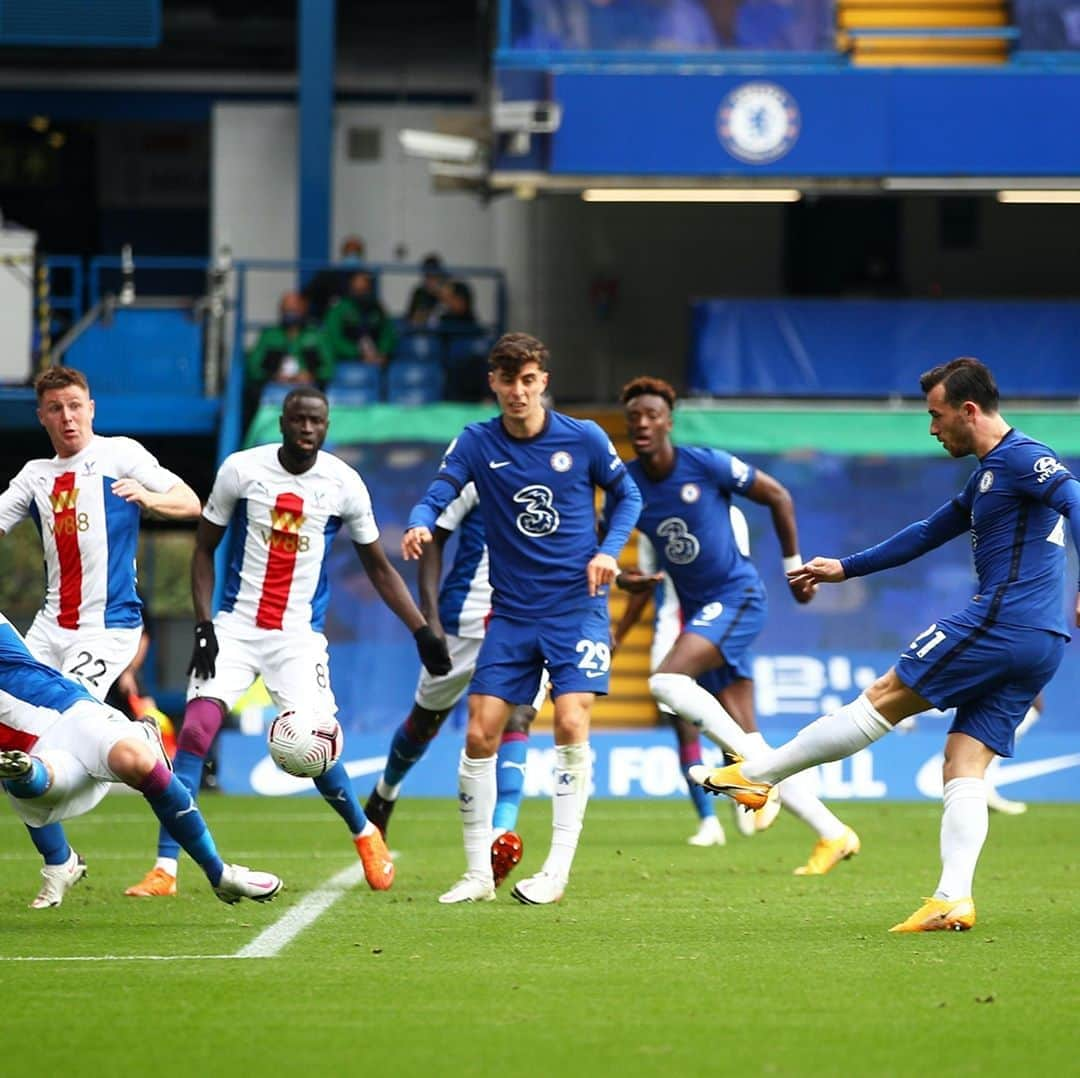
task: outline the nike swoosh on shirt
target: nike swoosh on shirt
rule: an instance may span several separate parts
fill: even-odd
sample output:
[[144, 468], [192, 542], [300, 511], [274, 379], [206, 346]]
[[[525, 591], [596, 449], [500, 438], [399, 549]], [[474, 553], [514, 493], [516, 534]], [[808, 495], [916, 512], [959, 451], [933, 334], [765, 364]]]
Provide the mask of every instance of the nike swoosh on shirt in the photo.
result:
[[502, 468], [507, 466], [512, 462], [508, 461], [489, 461], [489, 468], [494, 469], [492, 470]]

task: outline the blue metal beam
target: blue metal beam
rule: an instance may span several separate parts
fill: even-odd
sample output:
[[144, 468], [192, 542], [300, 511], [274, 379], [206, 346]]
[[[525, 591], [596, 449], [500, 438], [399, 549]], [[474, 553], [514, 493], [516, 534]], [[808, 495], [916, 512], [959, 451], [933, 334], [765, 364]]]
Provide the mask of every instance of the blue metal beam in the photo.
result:
[[332, 126], [334, 99], [335, 43], [335, 0], [298, 0], [298, 84], [298, 254], [300, 259], [326, 263], [330, 261], [330, 223], [332, 199]]

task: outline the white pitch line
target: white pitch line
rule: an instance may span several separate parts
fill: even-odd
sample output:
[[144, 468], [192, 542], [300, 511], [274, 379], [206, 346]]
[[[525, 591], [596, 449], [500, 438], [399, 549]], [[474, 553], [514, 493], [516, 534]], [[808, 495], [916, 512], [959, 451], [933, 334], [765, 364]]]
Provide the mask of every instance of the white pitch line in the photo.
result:
[[0, 961], [9, 962], [89, 962], [122, 961], [194, 961], [217, 960], [232, 960], [240, 956], [227, 954], [207, 954], [205, 955], [107, 955], [85, 956], [0, 956]]
[[347, 891], [364, 877], [363, 863], [357, 862], [333, 877], [324, 885], [307, 896], [289, 911], [276, 923], [263, 931], [250, 943], [236, 953], [235, 958], [266, 958], [275, 956], [299, 934], [317, 919]]

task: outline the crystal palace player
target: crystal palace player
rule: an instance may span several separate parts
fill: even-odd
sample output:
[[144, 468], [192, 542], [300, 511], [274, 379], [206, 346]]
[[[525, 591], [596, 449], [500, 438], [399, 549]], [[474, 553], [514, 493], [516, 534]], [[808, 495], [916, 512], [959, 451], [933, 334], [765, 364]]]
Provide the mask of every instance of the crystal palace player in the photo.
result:
[[[794, 739], [743, 764], [712, 770], [702, 767], [695, 777], [708, 789], [754, 806], [764, 800], [771, 784], [809, 766], [846, 757], [873, 743], [906, 717], [928, 709], [957, 707], [945, 746], [943, 812], [940, 841], [942, 872], [934, 896], [891, 931], [908, 932], [969, 928], [976, 922], [972, 893], [975, 868], [989, 826], [983, 774], [995, 756], [1012, 756], [1015, 728], [1060, 664], [1069, 632], [1066, 616], [1065, 516], [1069, 519], [1074, 543], [1080, 551], [1080, 484], [1048, 447], [1011, 428], [998, 411], [998, 390], [990, 371], [976, 359], [960, 358], [930, 370], [920, 380], [931, 418], [930, 432], [954, 458], [974, 454], [979, 463], [962, 492], [921, 522], [915, 523], [874, 547], [839, 560], [819, 557], [788, 574], [795, 585], [835, 582], [904, 564], [969, 530], [979, 590], [962, 611], [936, 620], [913, 640], [895, 665], [853, 702], [805, 727]], [[1067, 597], [1080, 624], [1080, 602], [1074, 592]]]
[[[636, 457], [627, 467], [646, 503], [637, 525], [653, 547], [677, 593], [683, 615], [683, 630], [648, 681], [655, 700], [701, 729], [728, 750], [751, 759], [768, 747], [754, 723], [752, 668], [749, 650], [763, 626], [767, 607], [765, 589], [754, 563], [738, 549], [731, 524], [730, 499], [734, 492], [769, 508], [787, 566], [799, 564], [795, 509], [788, 491], [772, 476], [720, 450], [673, 445], [670, 438], [675, 391], [666, 381], [642, 376], [625, 385], [622, 394], [628, 430]], [[785, 806], [819, 836], [807, 863], [795, 869], [798, 875], [822, 875], [860, 850], [859, 838], [818, 799], [805, 780], [797, 777], [782, 784], [779, 795]], [[722, 690], [736, 702], [738, 715], [748, 730], [737, 724], [710, 690]], [[623, 587], [652, 586], [648, 575], [621, 573], [619, 582]], [[793, 598], [804, 603], [813, 596], [812, 586], [792, 585]]]
[[[441, 512], [470, 480], [476, 484], [488, 544], [493, 610], [470, 689], [468, 730], [459, 768], [459, 794], [467, 867], [466, 875], [439, 899], [444, 903], [487, 901], [494, 897], [490, 854], [497, 746], [512, 705], [536, 693], [544, 666], [550, 672], [555, 709], [556, 753], [551, 850], [540, 872], [516, 885], [512, 895], [525, 904], [558, 902], [567, 884], [589, 794], [592, 760], [587, 738], [594, 694], [607, 692], [610, 666], [610, 635], [606, 591], [617, 572], [616, 556], [626, 541], [640, 509], [640, 497], [610, 442], [597, 425], [545, 409], [541, 399], [548, 382], [546, 346], [527, 334], [513, 333], [498, 339], [489, 357], [489, 383], [498, 400], [501, 417], [468, 426], [450, 449], [436, 478], [412, 513], [401, 547], [406, 558], [418, 558]], [[598, 545], [594, 503], [595, 487], [605, 489], [611, 506], [609, 535]]]
[[[187, 705], [175, 760], [176, 773], [196, 794], [204, 758], [227, 712], [260, 674], [279, 712], [293, 707], [333, 715], [337, 709], [330, 681], [326, 638], [321, 630], [329, 601], [325, 562], [334, 536], [344, 526], [372, 583], [384, 601], [414, 634], [422, 662], [434, 673], [446, 673], [450, 667], [445, 642], [431, 632], [381, 545], [368, 491], [359, 475], [339, 458], [321, 451], [329, 425], [327, 397], [313, 386], [291, 390], [283, 403], [281, 419], [282, 444], [260, 446], [233, 454], [222, 463], [199, 525], [192, 565], [192, 591], [197, 622]], [[371, 888], [383, 891], [391, 886], [395, 869], [378, 830], [364, 816], [341, 760], [314, 782], [321, 795], [349, 826]], [[178, 847], [165, 831], [160, 837], [157, 863], [144, 880], [126, 892], [135, 896], [175, 894]], [[214, 581], [214, 553], [231, 521], [233, 526], [222, 608], [213, 620], [209, 619]]]
[[[169, 769], [153, 719], [134, 722], [93, 698], [84, 687], [34, 659], [13, 627], [0, 614], [0, 734], [6, 747], [0, 751], [0, 778], [14, 810], [28, 826], [46, 827], [90, 810], [103, 799], [112, 782], [122, 782], [142, 793], [163, 826], [201, 867], [218, 897], [230, 905], [245, 897], [257, 901], [271, 900], [281, 888], [281, 881], [273, 875], [223, 863], [203, 819], [186, 788]], [[65, 863], [47, 866], [41, 871], [47, 885], [31, 907], [60, 906], [67, 891], [86, 874], [85, 861], [72, 850]]]
[[[46, 571], [46, 598], [25, 639], [34, 658], [65, 673], [100, 701], [136, 654], [142, 630], [141, 604], [136, 593], [135, 560], [141, 511], [166, 519], [193, 519], [199, 515], [200, 502], [189, 486], [165, 468], [138, 442], [126, 437], [102, 437], [93, 433], [94, 406], [84, 374], [70, 367], [54, 367], [40, 373], [35, 383], [39, 418], [57, 455], [27, 463], [0, 497], [0, 536], [29, 515], [41, 534]], [[30, 835], [48, 867], [60, 868], [70, 860], [72, 854], [60, 822], [41, 828], [29, 827]], [[45, 884], [37, 900], [41, 908], [57, 904], [62, 898], [62, 875], [45, 873]]]
[[[446, 717], [465, 693], [474, 671], [491, 608], [491, 587], [488, 570], [488, 554], [475, 484], [470, 482], [437, 518], [433, 541], [424, 547], [418, 569], [419, 605], [434, 633], [446, 639], [453, 666], [447, 675], [435, 676], [422, 669], [412, 709], [392, 738], [385, 768], [364, 806], [367, 817], [385, 834], [405, 776], [423, 756]], [[522, 858], [523, 844], [515, 829], [524, 785], [528, 732], [548, 689], [546, 676], [531, 703], [513, 708], [499, 745], [496, 772], [497, 787], [493, 818], [491, 856], [495, 887], [499, 886]], [[440, 587], [444, 545], [456, 531], [458, 542], [452, 565]], [[694, 787], [707, 802], [712, 800], [698, 787]]]

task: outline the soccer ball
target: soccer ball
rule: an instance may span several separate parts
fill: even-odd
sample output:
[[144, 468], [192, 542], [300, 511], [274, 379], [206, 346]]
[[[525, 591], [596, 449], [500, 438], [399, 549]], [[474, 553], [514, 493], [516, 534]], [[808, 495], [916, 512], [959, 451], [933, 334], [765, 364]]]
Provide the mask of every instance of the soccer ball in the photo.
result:
[[297, 777], [315, 778], [322, 775], [336, 763], [342, 753], [344, 738], [340, 725], [334, 717], [307, 714], [288, 709], [275, 717], [268, 730], [268, 745], [271, 758], [282, 771]]

